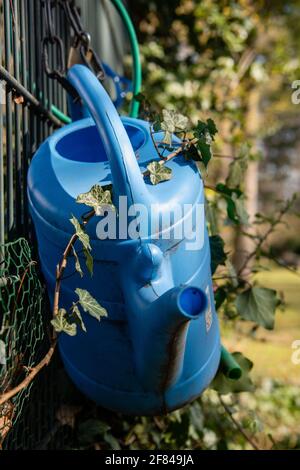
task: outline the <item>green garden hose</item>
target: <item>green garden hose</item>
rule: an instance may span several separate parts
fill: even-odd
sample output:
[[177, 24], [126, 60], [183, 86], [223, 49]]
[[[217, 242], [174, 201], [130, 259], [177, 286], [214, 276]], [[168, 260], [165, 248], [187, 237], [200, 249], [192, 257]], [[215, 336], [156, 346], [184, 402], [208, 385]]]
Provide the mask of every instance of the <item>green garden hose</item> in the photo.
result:
[[221, 353], [220, 368], [222, 372], [226, 377], [231, 379], [234, 380], [238, 380], [242, 375], [242, 370], [232, 354], [222, 345], [221, 349]]
[[135, 30], [133, 24], [129, 15], [121, 0], [111, 0], [114, 5], [119, 13], [128, 32], [133, 60], [133, 98], [131, 103], [130, 114], [131, 117], [136, 118], [138, 117], [139, 106], [139, 102], [134, 99], [134, 96], [141, 92], [142, 73], [140, 55], [139, 50], [139, 46]]
[[68, 124], [72, 122], [71, 118], [63, 113], [61, 110], [54, 105], [51, 105], [51, 111], [53, 115], [63, 123], [66, 124]]
[[[135, 100], [134, 96], [141, 92], [142, 73], [140, 55], [139, 50], [139, 46], [135, 30], [133, 24], [129, 15], [121, 0], [111, 0], [118, 12], [125, 26], [128, 33], [133, 61], [133, 97], [131, 102], [130, 111], [130, 117], [137, 118], [139, 110], [139, 102]], [[71, 118], [67, 116], [59, 109], [55, 106], [51, 104], [51, 111], [55, 117], [57, 117], [63, 124], [68, 124], [72, 122]]]

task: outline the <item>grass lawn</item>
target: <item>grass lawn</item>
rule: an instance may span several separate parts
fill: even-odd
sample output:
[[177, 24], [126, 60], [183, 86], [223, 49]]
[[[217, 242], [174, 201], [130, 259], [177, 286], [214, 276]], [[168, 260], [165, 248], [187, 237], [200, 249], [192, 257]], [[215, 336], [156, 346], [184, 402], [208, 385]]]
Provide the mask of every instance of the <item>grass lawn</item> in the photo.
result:
[[298, 276], [284, 269], [276, 269], [257, 274], [255, 278], [262, 286], [273, 288], [283, 293], [286, 304], [285, 311], [278, 310], [276, 314], [275, 327], [274, 331], [267, 331], [260, 328], [256, 331], [255, 336], [244, 335], [245, 331], [250, 331], [252, 325], [247, 322], [239, 322], [234, 330], [230, 327], [223, 325], [223, 341], [230, 351], [240, 351], [248, 357], [254, 362], [253, 377], [259, 379], [267, 377], [283, 381], [287, 383], [300, 385], [300, 365], [294, 365], [291, 360], [292, 351], [291, 345], [294, 340], [300, 340], [300, 272]]

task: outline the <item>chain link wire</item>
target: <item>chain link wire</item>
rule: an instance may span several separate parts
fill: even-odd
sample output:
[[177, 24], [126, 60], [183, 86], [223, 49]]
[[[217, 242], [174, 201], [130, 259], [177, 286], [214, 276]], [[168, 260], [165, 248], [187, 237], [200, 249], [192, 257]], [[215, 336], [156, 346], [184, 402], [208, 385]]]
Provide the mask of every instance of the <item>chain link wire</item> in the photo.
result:
[[[29, 246], [26, 240], [22, 238], [14, 242], [0, 245], [0, 394], [7, 392], [20, 383], [26, 376], [38, 359], [45, 332], [43, 326], [42, 310], [43, 300], [43, 289], [37, 275], [35, 264], [32, 260]], [[0, 407], [0, 446], [8, 434], [18, 421], [22, 413], [23, 407], [30, 394], [32, 383], [30, 385]]]

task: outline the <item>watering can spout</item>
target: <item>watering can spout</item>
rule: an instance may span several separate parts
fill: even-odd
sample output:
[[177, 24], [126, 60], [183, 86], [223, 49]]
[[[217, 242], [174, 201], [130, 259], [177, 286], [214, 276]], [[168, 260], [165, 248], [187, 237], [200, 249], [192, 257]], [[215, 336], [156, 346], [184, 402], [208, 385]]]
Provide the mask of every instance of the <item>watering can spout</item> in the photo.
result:
[[138, 320], [134, 327], [137, 332], [135, 339], [136, 364], [139, 376], [144, 387], [148, 390], [163, 391], [175, 384], [180, 377], [182, 371], [189, 323], [200, 318], [207, 306], [207, 298], [205, 293], [197, 287], [186, 286], [184, 287], [175, 287], [169, 290], [156, 300], [152, 302], [143, 315], [138, 315], [134, 317]]

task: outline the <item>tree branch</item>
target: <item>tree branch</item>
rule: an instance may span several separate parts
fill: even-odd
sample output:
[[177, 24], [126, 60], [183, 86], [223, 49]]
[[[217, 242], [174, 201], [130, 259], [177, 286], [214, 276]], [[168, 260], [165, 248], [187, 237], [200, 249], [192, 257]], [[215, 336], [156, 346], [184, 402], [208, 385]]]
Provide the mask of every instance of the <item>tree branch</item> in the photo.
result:
[[276, 226], [280, 224], [281, 223], [284, 216], [288, 211], [293, 203], [293, 200], [289, 200], [282, 208], [279, 213], [277, 219], [272, 222], [270, 222], [270, 227], [268, 228], [263, 236], [259, 237], [259, 240], [254, 250], [248, 254], [248, 255], [245, 259], [243, 264], [239, 270], [238, 273], [239, 278], [243, 273], [247, 266], [250, 260], [255, 256], [257, 252], [262, 246], [266, 241], [270, 235], [274, 232]]
[[35, 367], [31, 368], [30, 372], [22, 382], [15, 387], [9, 391], [4, 393], [5, 394], [0, 395], [0, 407], [2, 405], [28, 386], [39, 372], [40, 372], [43, 367], [48, 365], [52, 357], [55, 350], [56, 344], [56, 337], [52, 342], [50, 347], [47, 353], [43, 358]]
[[224, 409], [235, 426], [238, 430], [243, 436], [246, 440], [252, 446], [254, 450], [261, 450], [255, 442], [248, 434], [243, 428], [238, 421], [234, 418], [233, 414], [222, 398], [219, 394], [219, 399]]

